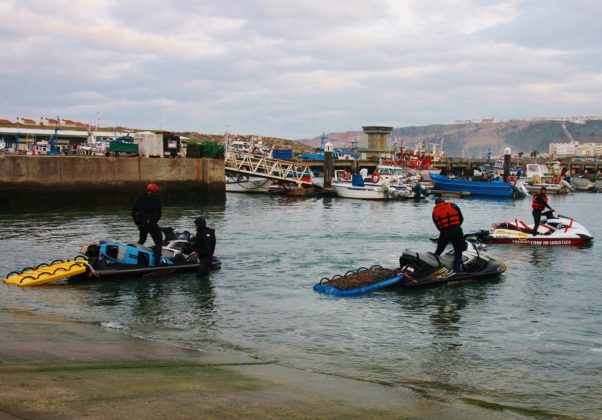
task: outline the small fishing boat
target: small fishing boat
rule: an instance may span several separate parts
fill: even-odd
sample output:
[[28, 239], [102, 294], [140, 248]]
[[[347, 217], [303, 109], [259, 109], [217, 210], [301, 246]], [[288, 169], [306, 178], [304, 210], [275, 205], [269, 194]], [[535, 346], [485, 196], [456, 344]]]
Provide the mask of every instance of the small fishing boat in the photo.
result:
[[492, 181], [477, 181], [457, 179], [451, 179], [445, 176], [434, 174], [430, 174], [430, 178], [433, 183], [433, 189], [438, 190], [463, 193], [461, 192], [467, 192], [471, 195], [478, 196], [507, 197], [510, 198], [514, 196], [516, 190], [513, 185], [505, 182], [496, 180]]
[[482, 241], [486, 243], [500, 243], [525, 244], [551, 246], [556, 245], [588, 245], [593, 239], [593, 235], [582, 225], [570, 217], [559, 215], [554, 217], [553, 212], [549, 211], [542, 214], [543, 217], [537, 230], [537, 235], [533, 235], [533, 224], [528, 224], [521, 220], [517, 219], [494, 224], [492, 232], [483, 231], [484, 233], [480, 236]]
[[556, 183], [538, 182], [525, 182], [524, 185], [529, 193], [534, 193], [539, 192], [542, 187], [546, 188], [548, 193], [553, 194], [568, 194], [576, 188], [564, 179]]
[[576, 176], [572, 176], [574, 177], [571, 177], [571, 183], [574, 188], [579, 191], [585, 191], [595, 186], [594, 182], [591, 181], [589, 177], [584, 176], [580, 177]]
[[372, 200], [382, 200], [412, 198], [419, 198], [424, 196], [426, 192], [421, 188], [417, 188], [414, 184], [410, 185], [411, 179], [404, 177], [399, 167], [381, 164], [373, 174], [369, 176], [366, 169], [362, 169], [359, 174], [350, 174], [349, 172], [340, 170], [335, 171], [335, 176], [333, 180], [332, 186], [335, 192], [339, 197], [348, 198]]
[[225, 179], [225, 188], [226, 192], [253, 193], [264, 193], [269, 191], [273, 183], [273, 180], [267, 178], [257, 177], [241, 174], [226, 174]]

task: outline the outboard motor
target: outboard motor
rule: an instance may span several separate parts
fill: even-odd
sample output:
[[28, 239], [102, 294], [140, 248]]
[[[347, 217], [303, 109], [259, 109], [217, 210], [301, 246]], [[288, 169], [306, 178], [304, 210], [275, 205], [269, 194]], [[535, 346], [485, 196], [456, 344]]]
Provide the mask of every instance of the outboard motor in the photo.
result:
[[[191, 237], [191, 233], [189, 231], [185, 230], [177, 235], [177, 239], [179, 240], [183, 240], [190, 241]], [[174, 239], [176, 239], [175, 237]]]

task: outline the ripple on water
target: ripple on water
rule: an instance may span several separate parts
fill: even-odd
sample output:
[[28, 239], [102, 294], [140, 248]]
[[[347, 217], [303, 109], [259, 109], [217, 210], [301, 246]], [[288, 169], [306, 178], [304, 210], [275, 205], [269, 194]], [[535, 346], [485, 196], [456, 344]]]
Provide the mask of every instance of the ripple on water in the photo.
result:
[[[584, 417], [602, 411], [601, 395], [602, 341], [599, 326], [602, 296], [598, 247], [574, 248], [490, 246], [488, 253], [507, 262], [509, 271], [498, 279], [464, 286], [405, 291], [388, 291], [346, 300], [314, 293], [310, 287], [319, 280], [357, 267], [375, 264], [393, 267], [403, 249], [431, 250], [435, 247], [428, 237], [437, 235], [431, 220], [432, 201], [384, 203], [329, 198], [291, 201], [280, 197], [227, 194], [226, 205], [165, 207], [162, 225], [192, 230], [192, 220], [201, 214], [218, 233], [217, 253], [223, 260], [222, 270], [212, 272], [208, 279], [199, 279], [192, 273], [161, 279], [54, 286], [28, 289], [2, 286], [1, 308], [26, 309], [87, 321], [147, 338], [160, 339], [191, 348], [243, 351], [265, 360], [277, 359], [284, 365], [406, 386], [432, 393], [467, 397], [493, 404]], [[72, 257], [81, 243], [109, 237], [132, 242], [138, 238], [127, 209], [64, 210], [0, 215], [0, 269], [6, 272], [52, 259]], [[492, 222], [516, 217], [531, 218], [529, 201], [458, 200], [465, 216], [465, 231], [488, 228]], [[602, 222], [591, 217], [602, 195], [587, 194], [552, 198], [552, 206], [585, 222], [596, 237], [602, 237]]]

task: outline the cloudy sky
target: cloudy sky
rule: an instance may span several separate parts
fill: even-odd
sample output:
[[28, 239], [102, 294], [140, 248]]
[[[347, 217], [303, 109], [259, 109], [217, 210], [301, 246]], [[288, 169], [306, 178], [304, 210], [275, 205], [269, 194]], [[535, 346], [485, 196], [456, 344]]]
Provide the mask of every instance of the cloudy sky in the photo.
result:
[[365, 124], [384, 123], [399, 127], [489, 117], [500, 120], [538, 116], [602, 115], [602, 3], [598, 0], [448, 0], [90, 0], [0, 0], [0, 118], [54, 116], [92, 122], [98, 117], [102, 126], [117, 125], [151, 129], [190, 130], [219, 135], [228, 127], [236, 134], [255, 134], [296, 139], [313, 137], [323, 132], [358, 130]]

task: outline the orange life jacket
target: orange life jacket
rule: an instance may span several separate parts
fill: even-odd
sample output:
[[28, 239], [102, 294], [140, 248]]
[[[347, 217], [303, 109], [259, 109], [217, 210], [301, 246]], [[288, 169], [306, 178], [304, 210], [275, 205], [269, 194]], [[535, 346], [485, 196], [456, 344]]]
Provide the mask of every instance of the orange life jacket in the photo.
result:
[[[543, 195], [539, 193], [538, 193], [534, 195], [532, 202], [532, 208], [536, 210], [542, 211], [546, 208], [545, 204], [547, 204], [548, 200], [548, 199], [547, 195]], [[538, 197], [542, 197], [541, 198], [543, 201], [538, 200]]]
[[455, 226], [461, 225], [460, 215], [458, 211], [454, 208], [450, 202], [444, 202], [436, 205], [433, 210], [433, 214], [434, 220], [436, 224], [439, 229], [443, 229]]

